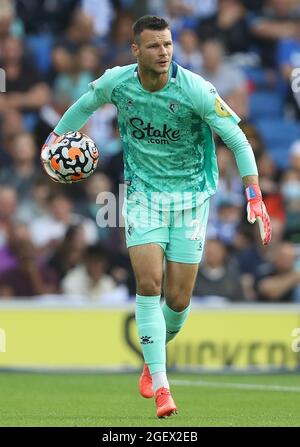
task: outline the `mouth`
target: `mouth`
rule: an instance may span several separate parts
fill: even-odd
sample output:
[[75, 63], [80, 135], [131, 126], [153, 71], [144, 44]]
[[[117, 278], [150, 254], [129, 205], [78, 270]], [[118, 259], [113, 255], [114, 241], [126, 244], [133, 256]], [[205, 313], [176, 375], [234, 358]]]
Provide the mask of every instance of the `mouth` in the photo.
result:
[[167, 65], [169, 61], [167, 60], [161, 60], [163, 61], [158, 61], [157, 64], [161, 66], [162, 66], [162, 67]]

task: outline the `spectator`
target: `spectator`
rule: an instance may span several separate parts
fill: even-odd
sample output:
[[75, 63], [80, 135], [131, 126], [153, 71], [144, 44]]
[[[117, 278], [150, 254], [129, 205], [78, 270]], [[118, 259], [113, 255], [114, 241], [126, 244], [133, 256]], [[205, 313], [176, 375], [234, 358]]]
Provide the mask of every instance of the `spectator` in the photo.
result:
[[106, 67], [110, 67], [118, 65], [124, 65], [134, 63], [136, 62], [131, 51], [132, 35], [132, 28], [134, 21], [133, 17], [128, 13], [120, 12], [115, 18], [112, 24], [110, 33], [107, 40], [106, 50], [103, 55], [103, 62]]
[[300, 16], [300, 8], [297, 4], [296, 0], [266, 0], [262, 13], [261, 13], [251, 19], [251, 27], [253, 34], [256, 38], [257, 47], [261, 55], [262, 64], [266, 67], [270, 67], [274, 69], [276, 66], [276, 54], [277, 44], [279, 40], [293, 38], [297, 32], [298, 25], [297, 22]]
[[22, 20], [24, 22], [26, 33], [30, 34], [49, 33], [49, 32], [55, 34], [63, 32], [68, 24], [71, 15], [80, 0], [50, 0], [52, 1], [44, 0], [16, 0], [17, 14]]
[[175, 10], [178, 15], [187, 16], [189, 17], [192, 16], [198, 19], [208, 17], [213, 14], [214, 14], [217, 8], [217, 0], [201, 0], [201, 3], [197, 0], [180, 0], [171, 2], [167, 2], [164, 0], [148, 0], [150, 13], [165, 17], [168, 12], [168, 7], [170, 10], [170, 5]]
[[114, 17], [114, 9], [111, 0], [101, 0], [101, 9], [99, 6], [99, 0], [82, 0], [81, 5], [83, 12], [91, 18], [93, 22], [93, 26], [96, 34], [101, 38], [105, 38], [109, 32], [112, 21]]
[[264, 196], [265, 204], [268, 210], [270, 217], [275, 217], [284, 221], [285, 219], [285, 212], [282, 197], [279, 186], [279, 181], [280, 173], [270, 155], [266, 151], [258, 157], [257, 161], [258, 171], [260, 174], [260, 184], [261, 190]]
[[119, 243], [117, 247], [115, 244], [112, 254], [112, 266], [110, 272], [111, 275], [118, 285], [125, 285], [131, 297], [135, 296], [136, 290], [136, 286], [135, 279], [132, 267], [130, 261], [129, 254], [128, 250], [126, 246], [125, 233], [123, 228], [117, 231], [116, 238]]
[[0, 275], [0, 297], [30, 297], [57, 292], [57, 285], [55, 275], [47, 268], [39, 263], [34, 245], [30, 240], [19, 241], [19, 242], [15, 249], [15, 253], [17, 260], [17, 265], [7, 270]]
[[[94, 30], [93, 21], [91, 17], [83, 12], [81, 9], [75, 9], [71, 17], [70, 23], [66, 28], [65, 26], [65, 31], [62, 35], [58, 35], [53, 52], [55, 58], [56, 51], [63, 48], [71, 53], [75, 53], [79, 50], [81, 46], [86, 45], [96, 45], [97, 41], [95, 38], [95, 34]], [[70, 14], [67, 15], [70, 17]]]
[[35, 180], [32, 186], [31, 195], [24, 200], [20, 203], [18, 203], [16, 214], [16, 219], [29, 225], [38, 218], [42, 217], [48, 213], [49, 202], [52, 196], [59, 193], [60, 189], [59, 185], [53, 182], [41, 171], [39, 175]]
[[0, 169], [0, 184], [14, 187], [17, 192], [19, 200], [22, 201], [31, 197], [32, 189], [34, 182], [39, 174], [39, 170], [35, 163], [36, 156], [38, 151], [32, 134], [27, 132], [21, 132], [13, 137], [12, 148], [12, 154], [13, 164], [8, 167], [6, 166]]
[[289, 240], [296, 243], [300, 243], [300, 174], [295, 170], [291, 169], [285, 171], [282, 177], [281, 184], [281, 191], [283, 198], [286, 217], [285, 237]]
[[3, 46], [2, 61], [2, 66], [6, 74], [6, 93], [2, 105], [2, 111], [6, 112], [11, 109], [15, 109], [21, 112], [38, 112], [39, 108], [49, 101], [50, 91], [47, 85], [40, 76], [33, 63], [25, 54], [23, 43], [20, 39], [10, 37], [5, 40]]
[[296, 171], [300, 176], [300, 140], [296, 140], [292, 145], [290, 149], [289, 156], [289, 163], [290, 167]]
[[10, 229], [13, 224], [16, 211], [17, 207], [17, 195], [15, 189], [11, 187], [7, 186], [0, 186], [0, 247], [6, 244], [10, 230]]
[[179, 36], [178, 41], [174, 46], [174, 57], [177, 63], [190, 70], [198, 74], [200, 73], [202, 66], [202, 55], [200, 49], [200, 43], [198, 39], [197, 35], [194, 30], [190, 29], [185, 29], [180, 32]]
[[295, 245], [291, 242], [283, 241], [277, 245], [273, 245], [270, 262], [259, 267], [257, 272], [255, 285], [258, 295], [258, 300], [266, 302], [291, 302], [299, 300], [300, 296], [298, 296], [300, 291], [299, 287], [300, 281], [300, 271], [296, 269], [297, 254]]
[[300, 67], [300, 16], [298, 20], [295, 24], [297, 25], [295, 34], [293, 38], [285, 39], [280, 40], [278, 45], [277, 56], [277, 64], [279, 67], [282, 76], [285, 82], [286, 92], [286, 100], [289, 105], [294, 109], [294, 114], [300, 119], [300, 104], [298, 104], [296, 100], [297, 96], [294, 96], [292, 87], [294, 84], [294, 77], [299, 75], [297, 68]]
[[0, 273], [1, 273], [11, 268], [15, 268], [17, 265], [16, 249], [20, 243], [31, 240], [29, 228], [26, 224], [19, 222], [14, 222], [10, 227], [7, 235], [7, 239], [5, 244], [0, 248]]
[[64, 238], [67, 228], [71, 225], [81, 224], [83, 225], [86, 242], [90, 244], [97, 242], [97, 228], [95, 224], [92, 220], [75, 213], [73, 211], [74, 206], [71, 200], [64, 194], [52, 196], [49, 202], [49, 208], [48, 213], [33, 220], [30, 226], [32, 238], [33, 242], [42, 250], [47, 251], [57, 247], [58, 243]]
[[82, 262], [84, 253], [87, 247], [87, 244], [85, 236], [83, 227], [75, 225], [69, 227], [66, 232], [64, 238], [48, 261], [47, 265], [55, 272], [59, 282], [65, 277], [70, 270], [74, 268]]
[[102, 144], [102, 148], [101, 155], [102, 166], [106, 167], [109, 163], [112, 157], [122, 152], [122, 141], [121, 141], [119, 132], [118, 123], [117, 117], [114, 117], [111, 124], [112, 128], [112, 134], [108, 141], [107, 140], [106, 144]]
[[194, 296], [204, 297], [205, 296], [215, 296], [224, 297], [231, 301], [242, 301], [244, 298], [242, 287], [239, 278], [239, 271], [237, 265], [233, 261], [229, 259], [228, 253], [226, 248], [222, 242], [216, 239], [208, 239], [206, 243], [203, 262], [200, 265], [194, 289]]
[[73, 297], [80, 296], [84, 296], [91, 301], [96, 301], [101, 300], [101, 296], [112, 291], [116, 286], [115, 282], [107, 273], [109, 267], [107, 254], [103, 247], [97, 245], [87, 247], [83, 263], [68, 272], [62, 281], [62, 292]]
[[237, 170], [236, 166], [234, 162], [234, 157], [232, 152], [225, 146], [223, 142], [219, 141], [217, 144], [217, 157], [219, 172], [219, 179], [218, 190], [214, 197], [212, 200], [217, 205], [222, 202], [226, 201], [227, 198], [233, 201], [238, 205], [244, 204], [244, 198], [243, 187], [242, 182]]
[[[11, 153], [13, 149], [13, 145], [12, 143], [16, 134], [21, 133], [24, 129], [22, 121], [22, 117], [21, 113], [14, 109], [3, 111], [2, 116], [0, 115], [0, 167], [8, 167], [12, 162]], [[1, 107], [1, 98], [3, 98], [3, 94], [0, 98], [0, 109]]]
[[70, 60], [65, 68], [65, 71], [58, 74], [54, 82], [53, 89], [53, 93], [55, 98], [60, 98], [60, 102], [64, 102], [64, 107], [68, 107], [83, 95], [87, 90], [88, 84], [94, 80], [95, 76], [92, 72], [84, 69], [82, 62], [86, 63], [86, 59], [82, 59], [83, 50], [73, 55], [70, 53], [64, 56]]
[[5, 38], [10, 36], [15, 37], [19, 37], [23, 36], [24, 30], [23, 24], [19, 17], [16, 16], [15, 4], [14, 0], [0, 0], [0, 55], [1, 53], [1, 45]]
[[247, 118], [248, 114], [248, 96], [246, 78], [241, 70], [225, 62], [225, 56], [223, 44], [219, 41], [215, 40], [208, 40], [202, 45], [203, 67], [200, 74], [215, 86], [219, 94], [237, 114], [241, 118]]
[[172, 35], [174, 42], [177, 42], [180, 34], [184, 29], [195, 29], [198, 19], [193, 13], [193, 8], [184, 1], [186, 0], [167, 0], [164, 5], [165, 11], [163, 15], [170, 25], [170, 27], [172, 30]]
[[256, 160], [265, 152], [265, 149], [264, 144], [262, 138], [260, 134], [254, 125], [248, 122], [241, 122], [240, 125], [241, 128], [245, 134], [253, 150]]
[[[257, 292], [254, 287], [255, 280], [257, 269], [263, 264], [267, 262], [268, 257], [271, 245], [267, 247], [262, 246], [259, 231], [256, 226], [249, 226], [247, 221], [241, 223], [237, 231], [233, 244], [233, 254], [238, 262], [241, 274], [241, 284], [242, 282], [245, 298], [249, 301], [255, 301], [257, 298]], [[282, 239], [284, 231], [284, 222], [280, 219], [272, 218], [272, 244], [278, 244]]]
[[[80, 212], [92, 221], [97, 223], [97, 238], [105, 244], [108, 243], [111, 228], [103, 225], [106, 223], [106, 219], [111, 216], [116, 216], [116, 202], [111, 203], [112, 208], [108, 208], [110, 203], [106, 204], [107, 193], [110, 193], [112, 189], [112, 183], [110, 178], [103, 172], [96, 172], [89, 178], [85, 184], [85, 196], [80, 206]], [[105, 211], [105, 215], [100, 220], [100, 210], [104, 207]], [[100, 194], [104, 194], [102, 198]], [[106, 215], [108, 212], [109, 216]]]
[[237, 53], [246, 53], [250, 51], [251, 47], [251, 37], [246, 14], [247, 12], [241, 1], [237, 0], [218, 0], [218, 5], [217, 10], [214, 15], [205, 19], [200, 21], [197, 29], [198, 35], [201, 41], [217, 39], [223, 42], [226, 52], [231, 55]]
[[115, 106], [111, 104], [106, 104], [95, 112], [91, 117], [87, 125], [88, 127], [88, 133], [91, 137], [96, 143], [100, 150], [108, 144], [115, 135], [115, 126], [113, 120], [117, 118], [117, 110]]
[[207, 233], [209, 238], [216, 238], [218, 239], [227, 246], [231, 246], [233, 244], [237, 231], [241, 218], [241, 213], [244, 208], [242, 207], [240, 202], [233, 197], [229, 196], [220, 201], [217, 207], [217, 212], [215, 218], [210, 218]]

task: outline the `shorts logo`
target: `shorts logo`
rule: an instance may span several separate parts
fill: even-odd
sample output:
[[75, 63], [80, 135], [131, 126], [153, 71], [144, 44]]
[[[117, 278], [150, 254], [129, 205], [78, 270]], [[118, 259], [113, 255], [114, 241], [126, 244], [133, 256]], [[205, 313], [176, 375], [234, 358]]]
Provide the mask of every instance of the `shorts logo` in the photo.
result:
[[142, 336], [140, 340], [141, 344], [152, 344], [153, 342], [153, 340], [150, 340], [153, 338], [150, 336]]
[[127, 232], [130, 237], [133, 233], [134, 229], [134, 225], [132, 224], [131, 223], [128, 227]]

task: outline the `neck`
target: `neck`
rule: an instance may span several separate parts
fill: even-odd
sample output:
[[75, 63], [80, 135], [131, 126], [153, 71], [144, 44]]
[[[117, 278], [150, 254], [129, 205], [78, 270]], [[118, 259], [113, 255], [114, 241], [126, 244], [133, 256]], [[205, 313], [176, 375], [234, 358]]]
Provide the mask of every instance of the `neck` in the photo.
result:
[[149, 91], [156, 91], [161, 89], [166, 85], [168, 81], [169, 74], [168, 72], [160, 74], [158, 74], [152, 71], [147, 70], [142, 67], [139, 66], [138, 71], [138, 75], [141, 83], [144, 88]]

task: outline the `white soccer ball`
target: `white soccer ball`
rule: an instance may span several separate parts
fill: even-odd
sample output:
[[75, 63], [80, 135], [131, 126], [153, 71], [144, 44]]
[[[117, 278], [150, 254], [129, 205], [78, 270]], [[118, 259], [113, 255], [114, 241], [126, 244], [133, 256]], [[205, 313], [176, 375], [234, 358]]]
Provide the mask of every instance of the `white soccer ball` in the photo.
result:
[[49, 146], [45, 146], [41, 153], [41, 160], [45, 170], [52, 180], [61, 183], [72, 183], [84, 180], [90, 176], [96, 169], [99, 158], [99, 152], [94, 141], [86, 135], [77, 131], [75, 132], [69, 132], [57, 138], [54, 143]]

